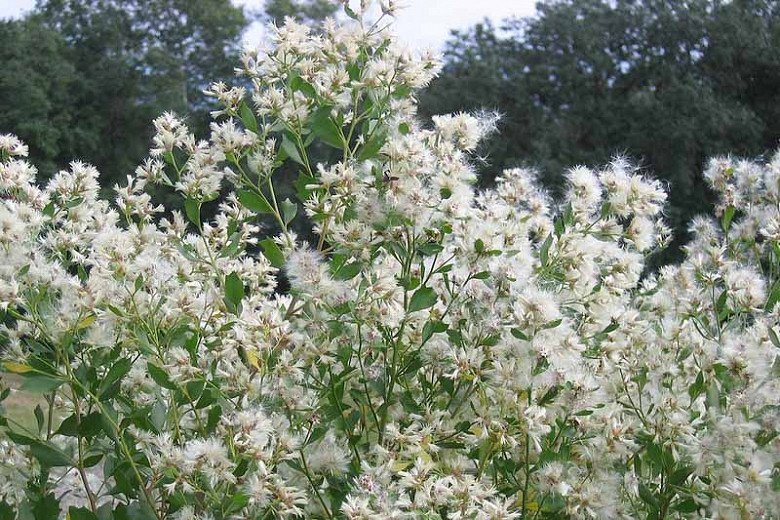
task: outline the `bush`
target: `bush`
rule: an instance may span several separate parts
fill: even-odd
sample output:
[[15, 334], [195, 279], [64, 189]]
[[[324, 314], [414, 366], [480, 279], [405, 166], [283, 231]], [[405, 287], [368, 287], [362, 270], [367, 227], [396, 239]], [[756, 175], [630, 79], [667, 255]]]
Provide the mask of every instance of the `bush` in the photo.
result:
[[[252, 92], [216, 83], [209, 91], [220, 103], [209, 141], [197, 141], [171, 113], [158, 117], [152, 155], [117, 192], [115, 204], [98, 199], [97, 171], [77, 161], [39, 189], [23, 144], [11, 136], [0, 137], [0, 290], [3, 313], [3, 370], [21, 376], [24, 389], [43, 395], [33, 431], [6, 414], [0, 417], [0, 518], [37, 518], [276, 518], [769, 518], [778, 514], [778, 310], [780, 295], [780, 154], [767, 164], [713, 159], [706, 176], [722, 197], [719, 222], [700, 218], [685, 262], [643, 277], [644, 259], [670, 239], [662, 215], [666, 193], [619, 159], [601, 170], [571, 169], [566, 198], [555, 202], [536, 185], [532, 171], [506, 170], [493, 190], [475, 193], [469, 155], [495, 124], [491, 117], [439, 116], [426, 128], [415, 117], [414, 93], [432, 79], [438, 67], [432, 56], [414, 58], [395, 44], [378, 21], [348, 10], [354, 21], [344, 27], [328, 22], [317, 35], [291, 21], [275, 30], [269, 50], [245, 53], [242, 73], [253, 82]], [[186, 215], [153, 206], [146, 187], [166, 185], [185, 198]], [[298, 202], [278, 199], [273, 174], [292, 164], [298, 169]], [[313, 245], [301, 240], [289, 225], [301, 209], [319, 237]], [[200, 211], [228, 188], [214, 218], [204, 222]], [[335, 161], [317, 164], [311, 159], [328, 148]], [[281, 274], [289, 281], [289, 291], [276, 291]], [[277, 234], [263, 239], [262, 226]]]

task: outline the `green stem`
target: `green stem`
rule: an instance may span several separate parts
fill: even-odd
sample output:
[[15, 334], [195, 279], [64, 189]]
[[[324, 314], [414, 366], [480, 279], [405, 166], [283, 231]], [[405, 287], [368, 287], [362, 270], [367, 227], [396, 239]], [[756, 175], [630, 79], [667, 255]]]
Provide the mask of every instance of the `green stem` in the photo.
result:
[[333, 517], [320, 493], [319, 489], [314, 483], [309, 470], [304, 453], [303, 448], [300, 451], [300, 456], [305, 475], [310, 485], [316, 494], [317, 498], [326, 514], [327, 518], [333, 518]]
[[[522, 503], [522, 518], [526, 518], [528, 493], [530, 482], [530, 433], [528, 432], [528, 428], [526, 425], [525, 444], [525, 457], [524, 464], [525, 480], [523, 488]], [[528, 387], [527, 406], [531, 406], [532, 387]]]

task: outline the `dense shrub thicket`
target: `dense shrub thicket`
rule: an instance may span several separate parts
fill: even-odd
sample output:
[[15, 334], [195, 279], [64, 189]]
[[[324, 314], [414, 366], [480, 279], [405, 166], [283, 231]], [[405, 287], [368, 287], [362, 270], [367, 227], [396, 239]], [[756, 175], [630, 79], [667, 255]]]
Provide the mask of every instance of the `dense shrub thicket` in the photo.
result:
[[[24, 145], [11, 135], [0, 137], [0, 284], [4, 372], [16, 374], [48, 404], [36, 410], [37, 428], [29, 429], [7, 414], [0, 415], [0, 517], [7, 518], [316, 518], [773, 518], [778, 512], [778, 310], [780, 295], [780, 154], [766, 164], [724, 158], [711, 160], [705, 175], [720, 197], [717, 219], [699, 218], [684, 262], [643, 277], [645, 258], [670, 240], [662, 215], [666, 196], [662, 186], [618, 160], [599, 170], [571, 168], [564, 197], [553, 201], [524, 169], [505, 170], [492, 190], [475, 192], [470, 153], [494, 129], [495, 119], [461, 114], [438, 116], [426, 127], [415, 118], [415, 92], [431, 80], [439, 66], [431, 56], [413, 57], [396, 45], [386, 31], [385, 18], [347, 10], [353, 22], [340, 26], [328, 21], [319, 35], [291, 21], [275, 30], [269, 48], [244, 54], [242, 74], [254, 84], [250, 92], [218, 82], [208, 90], [220, 103], [208, 141], [196, 141], [183, 122], [169, 113], [158, 118], [151, 156], [117, 192], [113, 204], [98, 198], [97, 170], [78, 161], [39, 188]], [[145, 190], [165, 186], [183, 196], [185, 212], [163, 217]], [[293, 164], [298, 168], [298, 201], [280, 200], [274, 189], [274, 172]], [[317, 245], [301, 240], [288, 225], [300, 210], [313, 222]], [[203, 206], [228, 191], [213, 220], [201, 218]], [[338, 159], [315, 165], [311, 151], [328, 147]], [[276, 236], [262, 239], [259, 215], [273, 219]], [[281, 273], [289, 282], [289, 291], [276, 291]]]

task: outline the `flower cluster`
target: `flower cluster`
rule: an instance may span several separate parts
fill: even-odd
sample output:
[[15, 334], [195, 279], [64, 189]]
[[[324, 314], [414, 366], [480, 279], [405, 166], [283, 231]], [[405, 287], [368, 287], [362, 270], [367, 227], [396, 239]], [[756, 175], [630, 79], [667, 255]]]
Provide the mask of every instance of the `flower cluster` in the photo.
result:
[[[0, 512], [10, 518], [155, 518], [159, 519], [366, 518], [516, 519], [573, 518], [775, 518], [779, 513], [780, 415], [778, 374], [780, 275], [780, 153], [768, 164], [714, 159], [705, 175], [721, 196], [717, 219], [697, 219], [685, 261], [648, 275], [644, 259], [670, 240], [663, 216], [666, 192], [622, 159], [596, 170], [578, 166], [567, 172], [567, 192], [558, 200], [547, 194], [530, 169], [505, 170], [492, 190], [476, 191], [470, 153], [496, 128], [495, 116], [456, 114], [420, 122], [413, 95], [434, 77], [439, 65], [431, 55], [413, 56], [388, 35], [383, 16], [371, 24], [368, 1], [343, 26], [328, 21], [318, 33], [291, 20], [273, 30], [269, 47], [246, 52], [240, 72], [252, 88], [214, 84], [208, 91], [219, 104], [208, 140], [198, 141], [173, 113], [158, 117], [151, 155], [116, 193], [114, 205], [98, 198], [97, 171], [78, 162], [39, 188], [24, 145], [12, 136], [0, 136], [0, 281], [2, 369], [40, 397], [32, 430], [7, 413], [0, 414]], [[152, 204], [149, 188], [174, 190], [183, 200], [184, 214]], [[297, 171], [297, 201], [277, 197], [279, 177]], [[303, 241], [291, 223], [308, 221], [316, 239]], [[0, 401], [13, 398], [18, 389], [1, 388]], [[208, 203], [216, 215], [202, 218]]]

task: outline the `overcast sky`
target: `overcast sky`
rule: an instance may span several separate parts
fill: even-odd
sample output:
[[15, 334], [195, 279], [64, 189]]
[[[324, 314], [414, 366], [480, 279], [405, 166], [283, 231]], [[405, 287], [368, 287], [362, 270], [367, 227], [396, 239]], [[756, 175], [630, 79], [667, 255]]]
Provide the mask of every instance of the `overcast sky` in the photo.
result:
[[[512, 16], [527, 16], [533, 14], [535, 0], [401, 0], [401, 4], [406, 5], [397, 18], [395, 29], [401, 40], [416, 48], [431, 47], [439, 51], [452, 29], [465, 29], [487, 17], [497, 22], [504, 18]], [[0, 0], [0, 18], [16, 17], [31, 9], [35, 5], [35, 0]], [[256, 27], [250, 29], [245, 36], [246, 43], [253, 44], [260, 38], [261, 31]], [[258, 8], [263, 4], [262, 0], [238, 0], [242, 4], [251, 8]]]
[[414, 47], [432, 47], [439, 50], [453, 29], [466, 29], [486, 18], [498, 23], [505, 18], [513, 16], [531, 16], [535, 11], [535, 0], [405, 0], [404, 4], [409, 6], [398, 15], [396, 26], [396, 30], [400, 38]]

